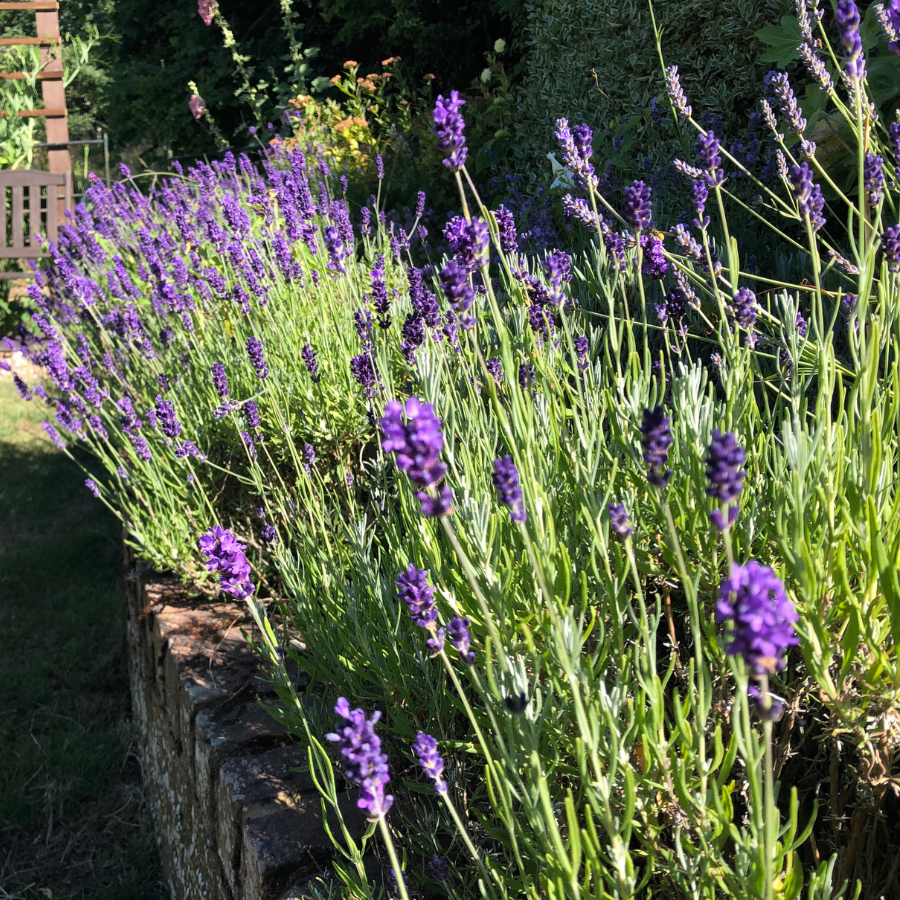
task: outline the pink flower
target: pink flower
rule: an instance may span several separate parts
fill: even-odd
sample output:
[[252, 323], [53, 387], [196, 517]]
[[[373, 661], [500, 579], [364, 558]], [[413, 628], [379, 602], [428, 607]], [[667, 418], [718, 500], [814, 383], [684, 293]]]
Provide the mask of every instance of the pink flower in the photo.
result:
[[189, 107], [193, 116], [196, 120], [200, 119], [206, 111], [206, 107], [204, 99], [197, 94], [193, 94], [189, 102]]
[[198, 13], [206, 26], [210, 26], [216, 7], [216, 0], [198, 0]]

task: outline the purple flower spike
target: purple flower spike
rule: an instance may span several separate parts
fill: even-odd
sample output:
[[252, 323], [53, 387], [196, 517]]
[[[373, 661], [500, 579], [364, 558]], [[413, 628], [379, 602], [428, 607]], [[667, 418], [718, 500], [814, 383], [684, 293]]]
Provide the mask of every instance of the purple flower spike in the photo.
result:
[[426, 645], [431, 652], [432, 658], [438, 655], [443, 651], [445, 640], [445, 629], [442, 627], [436, 630], [433, 634], [433, 636], [426, 640]]
[[582, 371], [586, 370], [590, 365], [588, 355], [590, 344], [588, 338], [584, 336], [579, 336], [574, 339], [573, 345], [576, 353], [578, 370]]
[[893, 273], [900, 273], [900, 225], [894, 225], [886, 229], [881, 237], [881, 252], [889, 270]]
[[651, 188], [640, 180], [635, 180], [632, 185], [625, 188], [625, 210], [624, 217], [630, 226], [636, 231], [646, 229], [651, 223]]
[[713, 433], [706, 460], [707, 495], [723, 504], [727, 509], [715, 509], [710, 514], [710, 519], [719, 531], [724, 531], [736, 521], [740, 509], [734, 501], [738, 499], [744, 487], [746, 454], [743, 448], [737, 442], [735, 435], [731, 432], [722, 433], [717, 428]]
[[745, 287], [738, 289], [729, 307], [731, 313], [739, 326], [749, 331], [753, 328], [757, 319], [758, 309], [756, 296], [751, 289]]
[[598, 181], [594, 174], [594, 167], [589, 161], [592, 154], [592, 131], [588, 125], [582, 124], [570, 129], [567, 119], [563, 118], [556, 121], [557, 129], [555, 133], [563, 158], [563, 162], [573, 174], [576, 186], [585, 191], [597, 186]]
[[455, 258], [451, 258], [443, 267], [441, 283], [448, 300], [456, 313], [461, 316], [465, 315], [470, 308], [475, 296], [475, 290], [469, 282], [469, 276], [466, 267]]
[[437, 610], [434, 600], [434, 589], [427, 583], [428, 571], [410, 564], [405, 572], [401, 572], [395, 581], [397, 588], [397, 597], [408, 605], [412, 621], [417, 625], [426, 629], [435, 630], [437, 621]]
[[306, 343], [301, 352], [301, 356], [313, 383], [319, 383], [321, 379], [319, 372], [319, 368], [315, 353], [310, 343]]
[[725, 652], [729, 655], [742, 657], [755, 675], [772, 674], [783, 669], [786, 663], [785, 656], [788, 648], [799, 643], [793, 627], [799, 617], [782, 584], [771, 568], [752, 560], [745, 565], [732, 565], [729, 578], [721, 583], [715, 616], [717, 622], [732, 621], [732, 626], [728, 633], [729, 643]]
[[447, 629], [451, 643], [454, 647], [459, 652], [461, 660], [468, 665], [472, 665], [475, 661], [476, 656], [474, 651], [470, 651], [471, 639], [469, 628], [471, 624], [469, 618], [461, 618], [457, 616], [453, 616], [448, 624]]
[[13, 376], [14, 385], [19, 395], [22, 400], [29, 401], [32, 399], [32, 395], [23, 379], [15, 372]]
[[884, 183], [883, 160], [879, 155], [867, 152], [864, 159], [864, 187], [868, 197], [869, 203], [872, 207], [876, 207], [882, 199]]
[[66, 445], [56, 428], [49, 422], [45, 420], [42, 424], [42, 428], [56, 447], [61, 450], [65, 449]]
[[326, 735], [327, 740], [338, 743], [347, 776], [360, 786], [359, 807], [368, 811], [370, 822], [386, 816], [393, 802], [393, 796], [385, 794], [385, 788], [389, 781], [388, 756], [381, 751], [381, 741], [375, 732], [374, 727], [382, 715], [377, 710], [368, 720], [363, 709], [351, 710], [346, 698], [340, 697], [333, 711], [348, 723], [337, 732]]
[[512, 212], [501, 204], [495, 212], [494, 216], [497, 224], [499, 240], [502, 252], [509, 255], [517, 250], [517, 235], [515, 219]]
[[845, 75], [852, 83], [858, 83], [866, 78], [866, 69], [860, 32], [860, 16], [858, 8], [854, 0], [839, 0], [836, 11], [836, 20], [845, 58]]
[[217, 394], [220, 398], [224, 399], [229, 396], [229, 390], [227, 382], [225, 367], [222, 363], [214, 363], [211, 368], [213, 384]]
[[692, 107], [688, 104], [686, 96], [682, 88], [677, 66], [670, 66], [665, 69], [665, 77], [669, 98], [673, 107], [680, 118], [690, 118], [692, 114]]
[[623, 503], [609, 503], [608, 510], [611, 524], [615, 532], [622, 538], [629, 538], [633, 533], [633, 529]]
[[419, 731], [412, 747], [418, 761], [428, 777], [434, 781], [435, 790], [436, 794], [446, 794], [448, 790], [447, 782], [442, 778], [445, 763], [438, 750], [437, 742], [435, 738], [423, 732]]
[[447, 99], [439, 95], [437, 99], [433, 114], [434, 125], [432, 132], [438, 136], [438, 149], [451, 152], [443, 162], [453, 172], [459, 171], [465, 164], [467, 156], [467, 150], [463, 133], [465, 126], [464, 120], [459, 110], [466, 101], [460, 98], [458, 91], [453, 90]]
[[647, 480], [651, 485], [662, 488], [667, 485], [672, 473], [671, 469], [666, 468], [670, 448], [673, 443], [670, 418], [665, 415], [661, 404], [652, 409], [645, 409], [640, 430], [644, 461], [648, 467]]
[[[443, 479], [447, 467], [439, 459], [443, 444], [440, 420], [436, 417], [430, 404], [421, 402], [415, 397], [410, 397], [403, 408], [398, 401], [389, 401], [380, 424], [385, 437], [381, 445], [385, 451], [395, 453], [398, 468], [406, 473], [412, 483], [426, 489], [433, 488]], [[418, 491], [416, 495], [420, 501], [422, 514], [427, 517], [439, 517], [450, 513], [452, 505], [452, 492], [445, 484], [435, 497], [433, 490]], [[404, 411], [407, 419], [403, 421]]]
[[713, 187], [719, 186], [725, 181], [722, 166], [722, 158], [720, 152], [720, 143], [712, 130], [705, 135], [699, 134], [696, 143], [697, 153], [701, 161], [701, 167], [704, 171], [704, 179], [708, 186]]
[[99, 487], [93, 479], [89, 478], [85, 480], [85, 485], [93, 495], [95, 498], [100, 499], [101, 497], [101, 492]]
[[220, 584], [224, 592], [238, 599], [247, 599], [256, 589], [250, 580], [251, 568], [244, 553], [246, 546], [238, 542], [231, 531], [216, 525], [207, 533], [200, 537], [198, 543], [200, 550], [206, 558], [207, 571], [218, 571]]
[[251, 363], [258, 377], [262, 379], [268, 377], [269, 371], [264, 356], [262, 342], [255, 336], [247, 339], [246, 344], [247, 352]]
[[524, 507], [523, 494], [520, 486], [519, 473], [510, 455], [506, 455], [501, 459], [494, 460], [493, 464], [494, 472], [492, 478], [494, 486], [497, 491], [501, 502], [510, 508], [510, 520], [516, 523], [524, 523], [527, 519], [527, 512]]
[[449, 880], [450, 874], [450, 869], [449, 864], [446, 858], [438, 854], [433, 854], [432, 858], [427, 862], [430, 877], [439, 883], [443, 883]]
[[174, 439], [180, 434], [182, 427], [176, 416], [173, 402], [169, 400], [164, 400], [160, 395], [156, 395], [156, 414], [159, 426], [163, 433], [169, 438]]

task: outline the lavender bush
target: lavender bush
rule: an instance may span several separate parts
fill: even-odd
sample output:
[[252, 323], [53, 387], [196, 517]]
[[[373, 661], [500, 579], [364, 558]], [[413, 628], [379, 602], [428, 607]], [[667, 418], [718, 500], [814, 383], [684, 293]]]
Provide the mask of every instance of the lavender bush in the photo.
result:
[[[338, 180], [297, 148], [178, 173], [147, 198], [123, 181], [108, 191], [96, 184], [35, 287], [31, 355], [47, 369], [47, 385], [23, 385], [30, 402], [50, 402], [47, 431], [61, 446], [82, 441], [94, 453], [93, 489], [124, 517], [131, 540], [149, 560], [247, 602], [256, 623], [255, 645], [273, 664], [283, 720], [308, 744], [311, 773], [339, 821], [332, 889], [357, 898], [378, 895], [362, 859], [374, 843], [386, 853], [383, 883], [403, 896], [796, 898], [887, 895], [898, 887], [890, 838], [898, 816], [900, 588], [897, 581], [898, 326], [897, 158], [900, 123], [881, 124], [871, 113], [854, 3], [840, 0], [832, 46], [829, 21], [801, 3], [822, 43], [829, 100], [859, 145], [855, 185], [832, 182], [779, 79], [769, 149], [781, 185], [766, 186], [696, 120], [674, 70], [667, 71], [672, 113], [685, 131], [691, 207], [677, 227], [659, 230], [652, 191], [641, 181], [607, 197], [595, 176], [590, 129], [559, 121], [556, 135], [575, 187], [564, 204], [588, 236], [587, 252], [520, 253], [509, 214], [483, 206], [466, 169], [464, 110], [453, 96], [437, 100], [434, 128], [460, 192], [462, 214], [446, 226], [451, 258], [426, 262], [409, 235], [390, 228], [378, 205], [349, 210]], [[802, 280], [747, 265], [727, 217], [756, 216], [805, 266]], [[360, 841], [340, 818], [338, 795], [355, 791], [371, 826]], [[729, 189], [739, 172], [757, 184], [761, 201], [749, 207]], [[283, 661], [289, 654], [311, 675], [314, 688], [299, 695]]]

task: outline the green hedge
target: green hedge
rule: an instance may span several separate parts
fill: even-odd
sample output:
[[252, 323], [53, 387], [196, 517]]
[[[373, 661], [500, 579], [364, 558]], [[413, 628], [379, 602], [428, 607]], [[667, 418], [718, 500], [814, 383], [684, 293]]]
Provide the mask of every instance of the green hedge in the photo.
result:
[[[618, 128], [622, 121], [646, 110], [653, 95], [663, 95], [663, 81], [655, 44], [648, 0], [531, 0], [529, 4], [527, 72], [519, 90], [518, 153], [523, 164], [538, 165], [552, 140], [555, 120], [562, 115], [575, 122], [586, 121], [601, 133]], [[762, 90], [762, 78], [773, 65], [759, 60], [769, 48], [754, 36], [758, 30], [793, 12], [793, 0], [659, 0], [653, 5], [657, 22], [663, 30], [663, 49], [667, 64], [677, 64], [696, 115], [706, 109], [724, 116], [728, 133], [743, 127]]]

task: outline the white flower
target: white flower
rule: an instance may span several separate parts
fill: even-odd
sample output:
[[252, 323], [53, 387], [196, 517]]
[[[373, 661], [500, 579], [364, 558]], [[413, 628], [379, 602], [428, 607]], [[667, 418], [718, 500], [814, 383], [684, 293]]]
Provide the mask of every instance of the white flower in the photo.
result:
[[492, 74], [490, 68], [485, 68], [482, 72], [480, 78], [483, 83], [487, 83], [491, 80]]
[[500, 38], [494, 42], [494, 51], [499, 54], [504, 52], [506, 48], [506, 43], [504, 39]]

